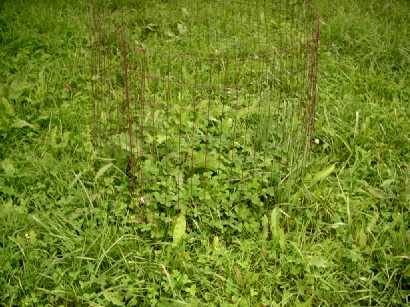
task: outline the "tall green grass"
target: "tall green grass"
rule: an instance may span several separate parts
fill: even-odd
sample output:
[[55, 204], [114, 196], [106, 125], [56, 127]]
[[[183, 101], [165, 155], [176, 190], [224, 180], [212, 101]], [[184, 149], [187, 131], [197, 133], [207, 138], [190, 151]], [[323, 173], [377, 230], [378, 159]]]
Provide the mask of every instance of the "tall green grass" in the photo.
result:
[[[79, 64], [87, 47], [86, 10], [83, 4], [48, 1], [4, 1], [0, 8], [0, 306], [79, 305], [108, 306], [136, 305], [179, 306], [337, 306], [344, 305], [399, 306], [408, 304], [410, 283], [409, 248], [410, 161], [409, 40], [410, 5], [408, 1], [358, 1], [343, 0], [338, 2], [318, 1], [321, 13], [320, 93], [316, 134], [319, 144], [314, 145], [311, 161], [296, 191], [280, 191], [278, 182], [272, 186], [259, 178], [254, 178], [233, 192], [230, 185], [209, 180], [206, 193], [198, 193], [198, 203], [206, 206], [186, 206], [186, 233], [179, 245], [171, 244], [178, 212], [173, 206], [168, 207], [170, 184], [163, 180], [154, 195], [162, 207], [148, 201], [145, 207], [129, 197], [125, 174], [94, 150], [89, 137], [87, 72]], [[164, 176], [151, 167], [154, 176]]]

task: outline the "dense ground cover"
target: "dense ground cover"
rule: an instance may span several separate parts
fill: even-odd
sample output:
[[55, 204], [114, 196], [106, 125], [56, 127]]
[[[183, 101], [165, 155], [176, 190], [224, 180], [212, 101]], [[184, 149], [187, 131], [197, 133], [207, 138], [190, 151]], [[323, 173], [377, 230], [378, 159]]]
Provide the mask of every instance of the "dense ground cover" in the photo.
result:
[[0, 269], [0, 304], [5, 305], [174, 305], [275, 306], [352, 305], [399, 306], [408, 303], [410, 282], [409, 250], [410, 158], [410, 69], [409, 17], [410, 5], [408, 1], [359, 1], [342, 0], [335, 4], [320, 1], [322, 18], [320, 93], [316, 136], [321, 143], [314, 147], [306, 178], [301, 180], [293, 190], [284, 191], [275, 186], [269, 188], [257, 179], [242, 187], [233, 197], [237, 207], [229, 207], [233, 200], [217, 203], [211, 199], [229, 199], [228, 186], [208, 185], [209, 192], [198, 196], [206, 206], [184, 208], [188, 232], [181, 244], [172, 245], [173, 225], [180, 219], [176, 208], [156, 205], [139, 208], [129, 196], [126, 176], [120, 170], [103, 168], [107, 163], [94, 150], [90, 140], [88, 72], [83, 69], [87, 43], [86, 10], [83, 5], [45, 1], [35, 4], [30, 1], [5, 1], [0, 4]]

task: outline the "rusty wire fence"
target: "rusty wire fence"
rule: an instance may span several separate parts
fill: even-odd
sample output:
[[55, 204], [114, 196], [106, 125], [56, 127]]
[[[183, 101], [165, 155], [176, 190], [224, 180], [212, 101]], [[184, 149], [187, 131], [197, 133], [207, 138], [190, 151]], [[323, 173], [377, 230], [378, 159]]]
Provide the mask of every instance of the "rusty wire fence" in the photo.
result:
[[205, 193], [208, 185], [217, 184], [229, 185], [233, 193], [256, 177], [263, 178], [272, 184], [282, 184], [293, 176], [300, 176], [305, 166], [314, 127], [317, 84], [317, 60], [319, 41], [319, 19], [310, 1], [271, 0], [217, 0], [129, 1], [121, 5], [95, 1], [89, 1], [89, 13], [92, 114], [92, 141], [101, 155], [110, 156], [127, 175], [132, 193], [142, 197], [159, 198], [159, 194], [167, 198], [166, 202], [176, 203], [193, 201], [201, 189]]

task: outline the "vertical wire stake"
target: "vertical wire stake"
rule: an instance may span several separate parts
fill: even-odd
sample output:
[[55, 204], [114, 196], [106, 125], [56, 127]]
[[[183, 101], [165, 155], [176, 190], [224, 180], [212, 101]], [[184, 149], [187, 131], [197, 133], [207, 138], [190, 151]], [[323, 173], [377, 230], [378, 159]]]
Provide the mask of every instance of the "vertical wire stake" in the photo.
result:
[[130, 182], [130, 190], [131, 194], [135, 193], [136, 184], [136, 180], [134, 172], [135, 159], [134, 155], [133, 136], [133, 129], [132, 131], [133, 123], [132, 108], [130, 95], [129, 88], [129, 72], [128, 49], [128, 45], [126, 40], [124, 26], [119, 29], [119, 39], [122, 62], [123, 84], [123, 97], [126, 110], [127, 122], [127, 132], [129, 151], [128, 159], [127, 164], [127, 174], [129, 178]]
[[307, 137], [305, 145], [305, 160], [308, 154], [310, 147], [311, 140], [313, 136], [315, 125], [315, 117], [317, 101], [317, 88], [318, 66], [318, 54], [320, 39], [320, 16], [317, 14], [311, 40], [308, 48], [309, 52], [308, 61], [308, 101], [306, 113], [306, 137]]

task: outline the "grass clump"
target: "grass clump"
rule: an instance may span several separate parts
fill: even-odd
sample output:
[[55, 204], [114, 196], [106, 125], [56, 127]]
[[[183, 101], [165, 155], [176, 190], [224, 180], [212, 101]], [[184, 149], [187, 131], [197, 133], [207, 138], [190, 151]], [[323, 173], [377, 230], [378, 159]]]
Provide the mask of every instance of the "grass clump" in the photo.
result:
[[[0, 261], [0, 303], [6, 306], [42, 305], [157, 306], [314, 306], [354, 305], [399, 306], [408, 304], [410, 283], [409, 250], [410, 157], [409, 54], [408, 28], [410, 7], [407, 1], [358, 1], [342, 0], [335, 7], [326, 1], [318, 1], [322, 17], [320, 65], [320, 93], [315, 137], [319, 144], [314, 144], [305, 176], [291, 192], [279, 182], [284, 175], [280, 163], [261, 166], [272, 170], [272, 179], [253, 175], [245, 184], [233, 186], [228, 175], [224, 184], [216, 180], [212, 170], [198, 163], [194, 172], [190, 167], [170, 169], [168, 174], [153, 161], [145, 160], [144, 167], [154, 182], [144, 205], [129, 196], [126, 172], [93, 148], [90, 138], [88, 74], [81, 67], [87, 46], [86, 11], [82, 3], [7, 1], [0, 3]], [[151, 24], [151, 10], [134, 15], [136, 28], [152, 44], [161, 44], [163, 38], [172, 35], [155, 27], [169, 26], [169, 32], [184, 31], [183, 27], [163, 19], [164, 25]], [[175, 193], [175, 181], [189, 177], [193, 181], [192, 190]], [[246, 33], [245, 25], [238, 22], [232, 31]], [[249, 121], [259, 121], [251, 113], [243, 112]], [[271, 118], [265, 118], [259, 125], [270, 125]], [[218, 21], [228, 27], [228, 20], [222, 16]], [[229, 165], [229, 174], [241, 171]], [[167, 163], [174, 163], [177, 158], [170, 156]], [[216, 158], [217, 168], [224, 164]], [[181, 206], [174, 207], [177, 197]], [[219, 110], [212, 109], [217, 119]], [[173, 244], [173, 237], [181, 242]]]

